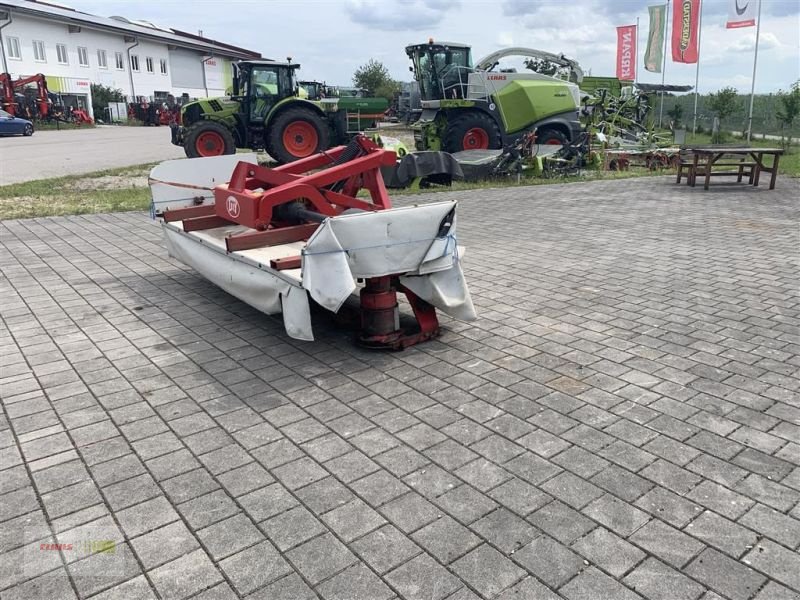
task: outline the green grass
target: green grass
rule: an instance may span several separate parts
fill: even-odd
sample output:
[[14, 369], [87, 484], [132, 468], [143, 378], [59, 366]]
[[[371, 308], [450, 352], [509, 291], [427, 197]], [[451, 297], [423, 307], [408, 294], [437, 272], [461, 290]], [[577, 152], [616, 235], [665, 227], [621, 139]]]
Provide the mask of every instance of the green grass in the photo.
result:
[[[784, 154], [780, 157], [779, 166], [779, 173], [791, 177], [800, 177], [800, 147], [796, 140], [794, 143], [786, 149]], [[722, 144], [749, 145], [753, 147], [770, 148], [778, 148], [782, 146], [780, 140], [764, 139], [753, 138], [749, 143], [740, 136], [726, 133], [723, 136]], [[687, 134], [685, 145], [688, 146], [711, 145], [711, 135], [706, 133], [698, 133], [696, 134]]]
[[0, 186], [0, 220], [9, 219], [147, 210], [151, 200], [149, 187], [145, 185], [134, 185], [130, 180], [146, 178], [153, 164], [146, 164], [72, 176], [60, 177]]

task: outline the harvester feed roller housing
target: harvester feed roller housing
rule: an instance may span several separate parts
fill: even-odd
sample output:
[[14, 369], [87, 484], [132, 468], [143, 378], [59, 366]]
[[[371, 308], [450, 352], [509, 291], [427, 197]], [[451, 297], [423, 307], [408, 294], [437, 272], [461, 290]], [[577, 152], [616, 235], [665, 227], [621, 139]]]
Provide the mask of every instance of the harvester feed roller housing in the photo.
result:
[[[288, 336], [313, 341], [309, 299], [336, 313], [364, 282], [359, 294], [359, 343], [372, 348], [401, 349], [439, 335], [437, 308], [457, 319], [472, 320], [476, 317], [460, 264], [464, 249], [456, 242], [456, 203], [452, 201], [393, 208], [381, 175], [381, 168], [395, 164], [396, 153], [382, 149], [366, 137], [358, 136], [350, 143], [273, 169], [258, 165], [254, 155], [236, 155], [168, 161], [154, 168], [150, 176], [153, 216], [160, 217], [169, 255], [188, 265], [227, 292], [267, 314], [282, 313]], [[401, 328], [398, 293], [405, 294], [418, 325], [411, 331]], [[356, 197], [362, 189], [370, 199]]]

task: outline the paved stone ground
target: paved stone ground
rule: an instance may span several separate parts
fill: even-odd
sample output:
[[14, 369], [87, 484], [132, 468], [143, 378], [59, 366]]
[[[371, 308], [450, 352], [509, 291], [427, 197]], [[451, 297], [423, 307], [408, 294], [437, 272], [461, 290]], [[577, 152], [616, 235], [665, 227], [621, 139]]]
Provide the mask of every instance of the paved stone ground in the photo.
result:
[[138, 213], [2, 222], [2, 284], [0, 482], [0, 592], [3, 598], [236, 598], [284, 599], [497, 598], [772, 600], [798, 597], [800, 590], [800, 307], [798, 273], [798, 181], [781, 180], [776, 192], [715, 183], [710, 193], [675, 186], [664, 178], [629, 181], [461, 193], [460, 238], [468, 248], [466, 269], [481, 319], [471, 325], [447, 320], [443, 338], [400, 354], [364, 353], [319, 315], [320, 341], [305, 344], [286, 338], [280, 320], [257, 314], [164, 255], [157, 226]]

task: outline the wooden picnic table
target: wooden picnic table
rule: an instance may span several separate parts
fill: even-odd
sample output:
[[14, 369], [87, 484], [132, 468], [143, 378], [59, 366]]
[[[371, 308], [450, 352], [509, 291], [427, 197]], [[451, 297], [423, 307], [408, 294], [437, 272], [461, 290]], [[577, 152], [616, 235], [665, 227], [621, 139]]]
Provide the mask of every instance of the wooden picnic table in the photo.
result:
[[[744, 147], [701, 147], [689, 149], [693, 154], [693, 165], [688, 178], [689, 184], [694, 188], [699, 167], [703, 167], [701, 175], [705, 177], [704, 189], [708, 191], [713, 167], [723, 156], [740, 156], [742, 162], [749, 156], [754, 162], [754, 166], [749, 177], [749, 182], [758, 187], [761, 171], [771, 174], [769, 189], [774, 189], [777, 175], [780, 156], [784, 153], [784, 149], [776, 148]], [[767, 167], [764, 163], [764, 156], [773, 156], [771, 167]], [[738, 181], [742, 180], [742, 170], [740, 166], [738, 173]], [[727, 173], [731, 175], [737, 175], [737, 173]]]

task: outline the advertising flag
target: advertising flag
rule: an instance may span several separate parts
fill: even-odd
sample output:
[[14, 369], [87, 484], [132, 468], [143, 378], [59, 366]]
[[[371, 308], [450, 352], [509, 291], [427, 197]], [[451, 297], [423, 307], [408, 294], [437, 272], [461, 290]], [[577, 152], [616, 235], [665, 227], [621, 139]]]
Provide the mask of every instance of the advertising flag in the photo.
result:
[[759, 0], [728, 0], [729, 4], [729, 13], [728, 20], [726, 24], [726, 29], [739, 28], [755, 26], [756, 22], [756, 13]]
[[637, 30], [636, 25], [617, 26], [617, 58], [616, 75], [618, 79], [625, 81], [634, 81], [635, 77], [636, 59], [635, 61]]
[[644, 54], [644, 61], [645, 69], [651, 72], [660, 73], [662, 69], [666, 14], [666, 5], [648, 6], [650, 24], [646, 50]]
[[673, 0], [672, 47], [672, 58], [673, 62], [695, 64], [698, 59], [698, 28], [701, 0]]

